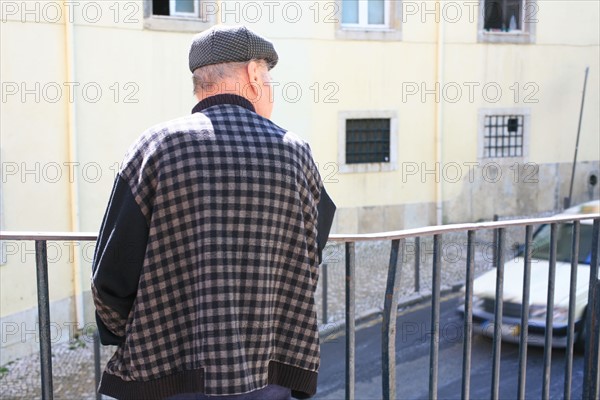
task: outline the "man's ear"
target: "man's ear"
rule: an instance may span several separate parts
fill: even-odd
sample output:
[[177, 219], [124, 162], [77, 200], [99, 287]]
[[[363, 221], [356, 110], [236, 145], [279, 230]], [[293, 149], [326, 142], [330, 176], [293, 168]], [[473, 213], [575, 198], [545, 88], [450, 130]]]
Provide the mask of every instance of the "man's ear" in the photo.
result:
[[251, 90], [255, 96], [259, 96], [261, 89], [262, 77], [260, 73], [260, 65], [254, 61], [250, 61], [247, 66], [246, 71], [248, 75], [248, 82]]

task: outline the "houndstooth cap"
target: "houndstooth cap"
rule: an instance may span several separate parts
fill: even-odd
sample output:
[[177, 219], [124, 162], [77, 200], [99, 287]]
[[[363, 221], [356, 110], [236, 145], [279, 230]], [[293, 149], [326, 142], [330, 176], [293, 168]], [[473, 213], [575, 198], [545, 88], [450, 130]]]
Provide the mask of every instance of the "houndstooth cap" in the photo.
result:
[[218, 25], [194, 36], [189, 53], [189, 67], [192, 72], [198, 68], [208, 65], [231, 62], [240, 62], [249, 61], [252, 59], [263, 59], [267, 61], [270, 70], [278, 63], [278, 56], [272, 43], [244, 26], [228, 26]]

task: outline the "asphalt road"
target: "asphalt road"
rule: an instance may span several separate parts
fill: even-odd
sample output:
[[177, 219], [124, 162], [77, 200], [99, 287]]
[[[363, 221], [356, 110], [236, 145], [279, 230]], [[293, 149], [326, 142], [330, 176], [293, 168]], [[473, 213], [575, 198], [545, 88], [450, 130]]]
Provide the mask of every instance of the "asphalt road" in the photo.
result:
[[[428, 399], [430, 323], [430, 306], [425, 304], [398, 314], [396, 344], [396, 387], [398, 399]], [[456, 310], [459, 297], [455, 294], [442, 299], [441, 310], [438, 392], [439, 399], [461, 399], [462, 374], [463, 318]], [[356, 331], [356, 400], [381, 399], [381, 324], [377, 323]], [[321, 366], [319, 376], [318, 394], [313, 398], [321, 400], [345, 399], [345, 337], [341, 335], [321, 345]], [[489, 399], [491, 392], [492, 362], [492, 340], [475, 334], [472, 341], [471, 382], [470, 390], [471, 399]], [[518, 345], [503, 342], [500, 372], [500, 399], [516, 399], [518, 383]], [[527, 356], [526, 398], [542, 398], [543, 360], [543, 349], [529, 346]], [[551, 398], [563, 398], [565, 366], [565, 351], [561, 349], [552, 349]], [[583, 382], [583, 355], [575, 354], [573, 365], [572, 398], [581, 398]]]

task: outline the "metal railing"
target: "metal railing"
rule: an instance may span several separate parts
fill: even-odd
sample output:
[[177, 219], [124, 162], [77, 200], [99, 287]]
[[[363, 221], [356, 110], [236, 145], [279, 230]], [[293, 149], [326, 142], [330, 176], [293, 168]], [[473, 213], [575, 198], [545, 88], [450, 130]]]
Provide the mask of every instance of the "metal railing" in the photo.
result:
[[[553, 309], [556, 264], [557, 226], [562, 223], [573, 223], [572, 254], [578, 254], [580, 229], [580, 221], [593, 219], [592, 248], [590, 268], [584, 363], [583, 398], [598, 398], [600, 389], [599, 354], [600, 342], [600, 283], [598, 276], [600, 237], [600, 214], [591, 214], [586, 216], [567, 216], [469, 224], [458, 224], [371, 234], [341, 235], [333, 234], [328, 240], [345, 245], [345, 338], [346, 346], [345, 379], [346, 399], [355, 399], [355, 338], [356, 326], [355, 303], [355, 243], [365, 241], [391, 241], [391, 246], [382, 318], [382, 391], [384, 399], [396, 399], [395, 343], [401, 267], [399, 260], [403, 259], [406, 238], [415, 238], [415, 247], [420, 246], [420, 239], [433, 235], [432, 285], [431, 294], [431, 327], [429, 373], [429, 399], [438, 399], [438, 364], [440, 335], [441, 249], [443, 235], [458, 232], [467, 233], [467, 253], [466, 264], [462, 378], [462, 399], [469, 399], [473, 314], [473, 286], [475, 266], [474, 250], [476, 231], [494, 230], [494, 262], [496, 273], [495, 321], [502, 321], [505, 241], [506, 227], [525, 227], [523, 303], [521, 313], [521, 327], [528, 326], [529, 305], [529, 285], [531, 277], [531, 251], [533, 225], [550, 224], [551, 234], [546, 321], [546, 327], [553, 325]], [[20, 240], [35, 241], [39, 322], [42, 399], [53, 399], [53, 392], [48, 285], [47, 241], [96, 241], [96, 233], [34, 233], [0, 232], [0, 240]], [[574, 327], [574, 313], [577, 261], [575, 256], [571, 266], [570, 293], [564, 395], [567, 399], [571, 397]], [[492, 377], [491, 397], [496, 400], [499, 396], [501, 338], [501, 324], [495, 322], [493, 338]], [[517, 398], [525, 398], [528, 329], [521, 329], [519, 340], [519, 362]], [[552, 329], [545, 329], [545, 336], [542, 395], [544, 399], [550, 398], [550, 374], [552, 343]], [[95, 334], [94, 347], [96, 384], [99, 378], [99, 342]], [[419, 290], [419, 276], [422, 266], [418, 255], [415, 259], [415, 289]], [[326, 314], [326, 296], [324, 296], [324, 313]], [[328, 280], [325, 269], [324, 283]]]
[[[51, 345], [51, 326], [49, 298], [47, 241], [94, 241], [98, 238], [96, 233], [58, 233], [6, 232], [0, 231], [0, 240], [12, 240], [35, 241], [36, 269], [36, 278], [39, 328], [41, 389], [42, 399], [53, 399], [53, 383], [52, 368]], [[96, 334], [94, 337], [94, 354], [99, 356], [99, 341]], [[96, 384], [99, 384], [99, 368], [95, 366], [96, 376]], [[99, 357], [95, 358], [94, 362], [99, 366]]]
[[[471, 341], [473, 324], [473, 288], [475, 261], [474, 256], [475, 232], [485, 230], [494, 230], [494, 265], [496, 269], [496, 289], [494, 321], [502, 321], [505, 241], [505, 229], [512, 227], [525, 227], [523, 304], [521, 312], [521, 327], [528, 327], [530, 281], [533, 225], [551, 224], [551, 234], [546, 321], [546, 326], [553, 326], [553, 310], [557, 243], [556, 228], [558, 224], [573, 222], [573, 233], [572, 254], [578, 254], [580, 221], [593, 219], [592, 248], [589, 282], [588, 305], [586, 316], [586, 335], [583, 392], [583, 399], [598, 399], [600, 383], [599, 361], [600, 321], [600, 283], [598, 276], [600, 237], [600, 214], [591, 214], [586, 216], [562, 216], [481, 223], [448, 225], [372, 234], [342, 235], [331, 235], [328, 240], [345, 244], [346, 284], [346, 318], [345, 323], [346, 357], [346, 399], [355, 399], [355, 350], [354, 279], [355, 263], [354, 250], [356, 242], [388, 240], [392, 242], [384, 303], [382, 335], [382, 387], [383, 399], [396, 399], [395, 387], [395, 339], [396, 319], [401, 269], [398, 264], [406, 239], [433, 236], [430, 357], [429, 368], [429, 399], [438, 399], [438, 367], [440, 328], [441, 258], [442, 235], [455, 232], [467, 232], [467, 249], [465, 291], [465, 309], [463, 345], [462, 388], [461, 397], [466, 400], [470, 398]], [[577, 257], [572, 260], [569, 300], [568, 337], [564, 395], [566, 399], [570, 399], [573, 357], [574, 311]], [[499, 399], [501, 340], [501, 323], [494, 323], [492, 365], [491, 399]], [[520, 399], [525, 398], [528, 329], [521, 329], [519, 341], [519, 381], [516, 395]], [[545, 336], [542, 398], [550, 399], [550, 373], [552, 345], [552, 329], [545, 329]], [[418, 274], [420, 256], [415, 258], [415, 274]]]

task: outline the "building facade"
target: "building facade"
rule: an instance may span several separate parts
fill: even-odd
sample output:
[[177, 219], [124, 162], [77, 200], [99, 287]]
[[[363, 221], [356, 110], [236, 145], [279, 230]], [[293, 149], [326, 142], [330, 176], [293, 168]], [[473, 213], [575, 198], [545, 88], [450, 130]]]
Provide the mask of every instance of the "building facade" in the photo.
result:
[[[0, 143], [1, 166], [0, 199], [1, 230], [13, 231], [98, 231], [121, 156], [138, 135], [153, 124], [189, 113], [195, 102], [186, 58], [192, 35], [216, 24], [245, 24], [273, 41], [281, 59], [272, 73], [275, 105], [273, 121], [309, 140], [326, 186], [339, 207], [333, 229], [337, 233], [374, 232], [443, 224], [558, 211], [569, 192], [585, 72], [589, 69], [571, 204], [599, 197], [598, 183], [600, 153], [599, 118], [599, 2], [586, 1], [501, 0], [437, 1], [364, 0], [358, 1], [257, 1], [153, 0], [65, 2], [64, 1], [0, 1], [1, 94]], [[0, 321], [2, 329], [0, 364], [35, 348], [36, 300], [33, 242], [3, 242], [0, 270]], [[53, 243], [49, 245], [51, 311], [57, 341], [68, 339], [69, 329], [93, 321], [89, 291], [93, 243]]]

